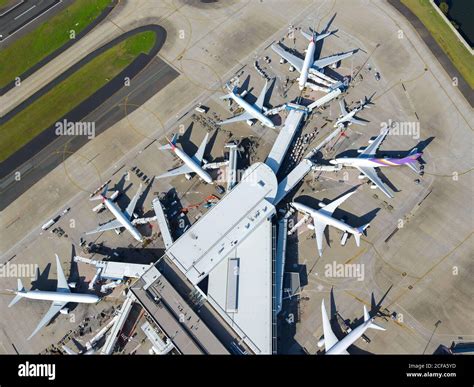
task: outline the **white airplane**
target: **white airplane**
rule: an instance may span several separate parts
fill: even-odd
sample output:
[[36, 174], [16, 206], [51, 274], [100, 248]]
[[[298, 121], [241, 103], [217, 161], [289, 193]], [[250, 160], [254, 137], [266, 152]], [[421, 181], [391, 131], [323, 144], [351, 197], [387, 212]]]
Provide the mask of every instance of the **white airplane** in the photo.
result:
[[19, 278], [17, 288], [15, 292], [15, 296], [8, 306], [10, 307], [17, 303], [22, 298], [37, 300], [53, 301], [48, 311], [41, 320], [33, 332], [28, 338], [27, 340], [29, 340], [42, 328], [48, 324], [57, 313], [68, 314], [69, 312], [68, 308], [64, 308], [69, 302], [78, 303], [96, 303], [100, 300], [96, 295], [88, 294], [71, 293], [70, 289], [61, 266], [58, 255], [56, 253], [57, 277], [57, 291], [43, 291], [35, 290], [26, 291]]
[[346, 157], [330, 160], [329, 162], [334, 165], [353, 167], [357, 168], [361, 173], [359, 175], [359, 179], [367, 178], [371, 180], [373, 184], [371, 188], [379, 188], [384, 194], [390, 198], [393, 198], [392, 190], [384, 184], [377, 174], [375, 168], [382, 167], [390, 167], [406, 165], [416, 173], [420, 172], [416, 165], [417, 160], [421, 157], [422, 153], [418, 152], [417, 148], [413, 149], [406, 157], [400, 158], [376, 158], [376, 152], [388, 133], [390, 129], [386, 128], [382, 132], [375, 140], [370, 140], [369, 145], [364, 149], [362, 148], [357, 151], [360, 153], [359, 157], [353, 158]]
[[355, 119], [355, 115], [366, 107], [368, 108], [370, 106], [366, 106], [370, 103], [370, 99], [365, 98], [365, 101], [361, 102], [358, 106], [349, 112], [347, 111], [347, 107], [344, 99], [339, 100], [340, 110], [341, 110], [341, 114], [338, 119], [334, 125], [334, 127], [338, 127], [339, 125], [346, 126], [353, 124], [364, 125], [364, 127], [367, 123], [367, 121], [356, 118]]
[[119, 229], [123, 227], [130, 232], [133, 237], [139, 242], [143, 242], [143, 237], [131, 221], [136, 205], [141, 194], [142, 185], [141, 184], [136, 194], [132, 199], [124, 212], [122, 212], [114, 202], [107, 197], [108, 186], [106, 185], [102, 193], [90, 199], [91, 200], [102, 200], [102, 202], [109, 211], [114, 215], [116, 219], [110, 221], [85, 234], [88, 235], [105, 231]]
[[168, 140], [168, 144], [162, 146], [157, 149], [162, 150], [171, 150], [185, 163], [181, 166], [171, 170], [157, 177], [157, 179], [181, 175], [184, 174], [188, 177], [190, 173], [195, 173], [208, 184], [214, 183], [208, 172], [206, 172], [202, 166], [204, 160], [204, 167], [208, 164], [203, 158], [208, 139], [209, 134], [208, 132], [200, 145], [196, 153], [191, 157], [175, 145], [179, 136], [177, 134], [173, 135], [172, 140]]
[[[112, 201], [115, 202], [120, 194], [121, 193], [117, 190], [113, 192], [112, 192], [108, 198]], [[105, 203], [101, 203], [92, 209], [93, 212], [97, 212], [98, 213], [105, 209], [107, 207], [103, 204]]]
[[314, 60], [315, 42], [324, 38], [334, 33], [334, 31], [318, 35], [313, 32], [310, 34], [301, 31], [303, 35], [310, 40], [304, 60], [290, 53], [284, 49], [278, 44], [272, 44], [272, 49], [281, 57], [287, 61], [300, 73], [300, 77], [298, 79], [299, 85], [299, 89], [303, 90], [306, 86], [317, 90], [322, 88], [312, 83], [308, 82], [309, 79], [315, 82], [330, 87], [325, 91], [328, 91], [339, 82], [324, 74], [324, 68], [328, 66], [336, 63], [353, 55], [358, 50], [353, 50], [348, 52], [334, 55], [325, 58]]
[[265, 98], [267, 92], [268, 82], [266, 82], [264, 87], [261, 92], [256, 102], [253, 104], [248, 103], [238, 91], [238, 87], [234, 87], [232, 91], [228, 94], [219, 98], [224, 99], [232, 99], [240, 106], [246, 111], [239, 115], [220, 122], [218, 123], [221, 125], [243, 121], [247, 121], [251, 123], [253, 119], [260, 121], [264, 125], [271, 128], [275, 128], [274, 124], [265, 114], [268, 109], [264, 106], [264, 102]]
[[315, 233], [319, 256], [322, 256], [322, 250], [324, 230], [328, 225], [336, 227], [344, 232], [342, 240], [342, 244], [345, 243], [348, 233], [354, 235], [357, 246], [360, 246], [360, 238], [363, 233], [369, 224], [356, 228], [350, 226], [343, 222], [332, 217], [332, 215], [336, 208], [356, 192], [351, 192], [326, 205], [321, 202], [319, 205], [322, 209], [316, 210], [303, 204], [292, 201], [291, 205], [297, 210], [311, 217], [313, 221], [313, 225]]
[[382, 327], [374, 322], [374, 318], [371, 318], [364, 304], [364, 322], [354, 329], [341, 340], [339, 341], [331, 328], [331, 325], [325, 308], [324, 299], [321, 306], [323, 327], [325, 354], [327, 355], [342, 354], [349, 354], [347, 348], [363, 335], [368, 328], [385, 331], [385, 328]]

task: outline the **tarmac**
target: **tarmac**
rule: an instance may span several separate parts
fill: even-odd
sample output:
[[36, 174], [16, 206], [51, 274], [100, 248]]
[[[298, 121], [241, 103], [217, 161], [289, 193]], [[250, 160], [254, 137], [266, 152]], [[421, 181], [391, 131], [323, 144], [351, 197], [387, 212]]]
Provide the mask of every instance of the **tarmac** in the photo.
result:
[[[373, 109], [364, 109], [358, 116], [371, 122], [366, 127], [352, 125], [345, 136], [322, 151], [324, 159], [367, 145], [369, 138], [377, 135], [384, 122], [419, 123], [419, 137], [415, 133], [388, 136], [379, 150], [403, 153], [418, 145], [424, 149], [425, 173], [422, 178], [406, 168], [386, 168], [382, 173], [396, 189], [395, 199], [390, 200], [357, 178], [358, 171], [344, 170], [337, 173], [310, 174], [286, 201], [295, 198], [313, 206], [323, 199], [332, 200], [358, 185], [357, 192], [333, 214], [356, 226], [370, 220], [371, 224], [359, 249], [351, 238], [341, 247], [337, 230], [329, 228], [330, 246], [325, 245], [322, 258], [318, 258], [312, 231], [303, 226], [289, 240], [286, 272], [300, 272], [302, 287], [299, 297], [286, 300], [280, 317], [278, 353], [318, 353], [317, 343], [322, 334], [321, 299], [329, 306], [331, 288], [339, 316], [353, 327], [359, 322], [364, 304], [371, 308], [371, 293], [386, 316], [377, 321], [388, 330], [365, 332], [370, 341], [358, 340], [350, 353], [433, 353], [440, 344], [448, 345], [454, 340], [474, 341], [471, 279], [473, 274], [472, 207], [472, 110], [439, 63], [408, 22], [385, 1], [363, 9], [364, 1], [280, 2], [278, 8], [269, 2], [233, 2], [219, 5], [175, 2], [159, 9], [148, 2], [132, 11], [126, 4], [112, 13], [124, 26], [147, 15], [146, 22], [154, 18], [167, 30], [168, 37], [158, 57], [182, 74], [140, 107], [83, 147], [3, 210], [0, 225], [0, 262], [37, 263], [42, 269], [58, 252], [64, 261], [70, 256], [71, 244], [79, 245], [83, 233], [110, 219], [109, 212], [93, 215], [89, 194], [110, 178], [115, 185], [132, 166], [137, 166], [150, 178], [180, 164], [170, 153], [157, 151], [155, 142], [164, 143], [163, 135], [175, 132], [183, 133], [182, 146], [192, 153], [208, 130], [217, 137], [209, 145], [205, 158], [210, 161], [222, 159], [224, 143], [230, 140], [253, 140], [246, 148], [247, 163], [265, 159], [278, 132], [256, 125], [250, 127], [244, 122], [214, 131], [211, 122], [234, 115], [220, 98], [223, 85], [236, 74], [250, 75], [251, 94], [255, 95], [265, 83], [253, 68], [253, 62], [267, 55], [272, 61], [264, 69], [278, 78], [269, 102], [275, 106], [298, 95], [295, 78], [267, 46], [287, 33], [289, 24], [320, 29], [337, 12], [332, 28], [339, 28], [338, 36], [325, 39], [321, 56], [358, 47], [362, 50], [336, 69], [339, 74], [355, 75], [345, 99], [350, 106], [375, 92]], [[0, 323], [4, 353], [35, 353], [58, 341], [70, 328], [63, 315], [27, 344], [24, 340], [37, 321], [28, 317], [29, 310], [18, 303]], [[206, 209], [201, 205], [193, 206], [217, 191], [194, 178], [179, 177], [171, 180], [156, 180], [142, 199], [137, 211], [151, 217], [151, 198], [175, 187], [181, 207], [194, 207], [186, 215], [186, 222], [194, 222]], [[116, 251], [122, 259], [158, 259], [164, 250], [156, 225], [139, 227], [150, 242], [142, 249], [128, 233], [107, 232], [85, 240], [100, 246], [104, 254]], [[305, 145], [308, 151], [331, 132], [333, 123], [340, 113], [336, 100], [325, 109], [313, 114], [302, 133], [318, 132], [313, 141]], [[68, 206], [72, 210], [57, 224], [67, 231], [68, 238], [41, 231], [40, 226]], [[339, 264], [360, 264], [364, 278], [328, 275], [328, 265]], [[124, 208], [141, 180], [131, 172], [126, 193], [118, 204]], [[170, 215], [174, 235], [183, 231], [179, 218]], [[199, 103], [209, 106], [209, 112], [202, 116], [191, 110]], [[295, 47], [300, 53], [308, 43], [296, 33]], [[3, 288], [14, 288], [15, 278], [5, 278]], [[44, 303], [35, 303], [37, 317], [46, 310]], [[100, 27], [110, 37], [115, 29], [106, 23]], [[11, 298], [0, 297], [0, 307], [3, 311]], [[28, 320], [24, 327], [13, 325], [22, 317]], [[323, 94], [310, 92], [302, 96], [313, 99]], [[83, 42], [94, 40], [94, 31]], [[375, 79], [375, 71], [380, 73], [380, 81]]]

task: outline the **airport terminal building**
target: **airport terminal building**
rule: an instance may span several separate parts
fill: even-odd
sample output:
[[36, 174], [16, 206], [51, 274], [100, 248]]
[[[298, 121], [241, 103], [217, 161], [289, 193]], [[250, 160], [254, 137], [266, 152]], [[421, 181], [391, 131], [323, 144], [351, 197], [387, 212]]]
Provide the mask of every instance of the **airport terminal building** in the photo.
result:
[[[217, 205], [212, 208], [194, 224], [166, 250], [164, 260], [172, 263], [169, 267], [177, 268], [191, 290], [195, 289], [194, 294], [200, 294], [200, 307], [204, 302], [211, 307], [222, 325], [233, 332], [231, 342], [223, 343], [226, 348], [239, 347], [243, 353], [268, 354], [276, 353], [276, 334], [277, 296], [277, 288], [281, 288], [281, 279], [276, 274], [276, 267], [282, 265], [278, 260], [277, 253], [275, 217], [276, 211], [274, 203], [278, 190], [278, 183], [274, 171], [265, 163], [255, 163], [247, 169], [240, 182]], [[149, 304], [150, 295], [144, 294], [155, 287], [155, 282], [160, 281], [161, 275], [143, 276], [140, 291], [133, 290], [141, 304]], [[158, 273], [159, 263], [150, 270]], [[147, 300], [140, 301], [145, 296]]]

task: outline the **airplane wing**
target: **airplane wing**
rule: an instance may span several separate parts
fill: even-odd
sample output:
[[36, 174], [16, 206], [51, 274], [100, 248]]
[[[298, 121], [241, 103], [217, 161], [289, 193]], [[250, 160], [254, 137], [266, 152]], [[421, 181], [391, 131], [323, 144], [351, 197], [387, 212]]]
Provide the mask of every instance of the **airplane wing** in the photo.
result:
[[332, 64], [336, 63], [353, 55], [355, 51], [351, 51], [351, 52], [344, 53], [330, 56], [325, 58], [319, 59], [315, 61], [314, 62], [312, 66], [313, 67], [317, 69], [320, 69]]
[[270, 47], [272, 47], [273, 51], [286, 60], [299, 72], [301, 73], [304, 61], [296, 56], [290, 53], [285, 50], [280, 46], [278, 44], [274, 44]]
[[362, 125], [367, 125], [367, 122], [364, 120], [359, 119], [352, 117], [349, 121], [355, 124]]
[[268, 82], [266, 82], [264, 87], [261, 92], [256, 102], [255, 101], [255, 106], [257, 106], [260, 110], [261, 111], [263, 110], [263, 106], [265, 98], [267, 92]]
[[360, 157], [364, 156], [365, 157], [370, 156], [374, 156], [376, 153], [379, 147], [385, 138], [389, 131], [388, 127], [368, 146], [367, 147], [359, 156]]
[[375, 184], [384, 194], [390, 198], [394, 197], [391, 191], [382, 181], [377, 174], [376, 170], [374, 168], [370, 167], [357, 167], [357, 169], [361, 172]]
[[156, 177], [158, 179], [162, 178], [171, 177], [193, 172], [193, 170], [185, 164], [183, 164], [183, 165], [177, 168], [171, 170], [161, 175]]
[[344, 100], [339, 100], [340, 109], [341, 111], [341, 115], [345, 116], [346, 114], [347, 116], [348, 112], [346, 108]]
[[68, 303], [66, 302], [53, 302], [50, 307], [46, 314], [43, 317], [33, 332], [28, 338], [27, 340], [29, 340], [40, 330], [49, 323], [54, 316]]
[[317, 245], [319, 256], [322, 256], [322, 247], [323, 243], [324, 231], [327, 225], [327, 224], [320, 221], [316, 221], [313, 217], [314, 230], [316, 238]]
[[94, 230], [87, 232], [86, 235], [88, 235], [101, 232], [115, 229], [123, 227], [123, 225], [117, 220], [113, 220], [98, 227]]
[[201, 165], [204, 154], [206, 148], [209, 135], [209, 133], [207, 133], [204, 139], [200, 145], [197, 151], [193, 157], [192, 155], [192, 158], [197, 164]]
[[58, 255], [56, 254], [57, 275], [57, 291], [60, 292], [66, 293], [70, 293], [70, 289], [66, 279], [62, 268], [60, 262]]
[[325, 350], [327, 351], [331, 348], [339, 341], [332, 330], [331, 326], [330, 321], [327, 314], [324, 302], [324, 299], [322, 302], [321, 308], [322, 314], [323, 330], [324, 338]]
[[232, 123], [249, 120], [250, 119], [254, 119], [254, 118], [250, 113], [246, 112], [243, 113], [239, 115], [220, 122], [219, 124], [222, 125]]
[[125, 215], [129, 220], [131, 219], [137, 203], [139, 198], [140, 198], [142, 185], [140, 183], [140, 186], [137, 192], [130, 202], [125, 211]]
[[328, 204], [323, 207], [319, 210], [317, 211], [323, 212], [328, 215], [331, 216], [337, 207], [339, 206], [353, 194], [356, 192], [354, 191], [343, 196], [336, 200], [335, 200]]

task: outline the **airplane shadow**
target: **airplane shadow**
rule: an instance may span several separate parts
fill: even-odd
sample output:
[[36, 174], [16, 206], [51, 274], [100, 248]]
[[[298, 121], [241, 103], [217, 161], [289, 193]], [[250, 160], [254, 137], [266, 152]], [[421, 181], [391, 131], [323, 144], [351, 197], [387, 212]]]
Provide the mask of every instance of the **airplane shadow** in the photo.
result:
[[[214, 158], [211, 157], [213, 147], [214, 147], [216, 140], [217, 140], [218, 130], [214, 130], [207, 143], [204, 154], [204, 159], [205, 159], [209, 162], [215, 162], [220, 159], [220, 157]], [[223, 155], [222, 158], [223, 160]]]
[[194, 144], [191, 140], [191, 136], [193, 129], [194, 126], [194, 122], [191, 122], [187, 128], [184, 132], [183, 134], [179, 133], [178, 142], [183, 150], [183, 151], [189, 155], [194, 155], [197, 151], [198, 150], [198, 146]]
[[[315, 58], [319, 58], [321, 54], [323, 46], [325, 39], [323, 39], [315, 43], [315, 51], [314, 56]], [[337, 15], [337, 11], [331, 18], [328, 22], [325, 27], [320, 33], [321, 34], [327, 33], [329, 30]]]

